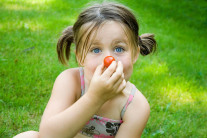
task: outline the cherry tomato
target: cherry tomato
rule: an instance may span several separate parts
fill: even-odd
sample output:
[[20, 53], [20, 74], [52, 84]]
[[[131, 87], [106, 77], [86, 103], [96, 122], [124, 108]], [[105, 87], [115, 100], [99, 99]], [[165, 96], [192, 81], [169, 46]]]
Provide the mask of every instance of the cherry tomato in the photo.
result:
[[115, 61], [115, 58], [111, 56], [106, 56], [104, 59], [104, 66], [107, 67], [114, 61]]

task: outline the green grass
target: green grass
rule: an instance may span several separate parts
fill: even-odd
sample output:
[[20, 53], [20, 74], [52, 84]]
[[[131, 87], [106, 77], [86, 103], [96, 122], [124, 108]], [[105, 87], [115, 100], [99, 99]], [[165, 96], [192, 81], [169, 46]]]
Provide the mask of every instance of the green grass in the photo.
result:
[[[140, 56], [139, 61], [135, 64], [133, 74], [131, 80], [146, 97], [150, 103], [151, 109], [151, 115], [142, 137], [207, 137], [207, 73], [207, 49], [206, 45], [207, 29], [207, 2], [203, 0], [198, 1], [194, 0], [185, 0], [181, 1], [177, 0], [158, 0], [154, 1], [150, 0], [118, 0], [135, 11], [140, 24], [140, 34], [149, 32], [155, 34], [158, 44], [157, 52], [153, 55], [144, 57]], [[89, 0], [77, 1], [59, 0], [1, 0], [0, 5], [0, 106], [0, 137], [11, 137], [21, 132], [29, 130], [34, 130], [38, 131], [40, 120], [50, 95], [53, 84], [58, 74], [67, 68], [63, 66], [58, 62], [56, 52], [56, 42], [62, 30], [69, 25], [73, 24], [83, 6], [89, 2]], [[70, 67], [77, 67], [73, 53], [70, 62]]]

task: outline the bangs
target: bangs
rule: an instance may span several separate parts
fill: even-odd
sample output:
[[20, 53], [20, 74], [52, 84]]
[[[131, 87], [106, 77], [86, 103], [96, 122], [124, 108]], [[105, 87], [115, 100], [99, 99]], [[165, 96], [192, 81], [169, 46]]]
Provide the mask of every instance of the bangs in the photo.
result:
[[137, 53], [138, 45], [138, 39], [128, 26], [124, 24], [121, 22], [117, 21], [120, 25], [124, 31], [126, 36], [127, 36], [127, 37], [129, 44], [129, 45], [131, 49], [132, 55], [132, 60], [134, 58]]
[[93, 37], [91, 37], [92, 33], [93, 32], [97, 30], [96, 23], [92, 22], [88, 23], [87, 23], [81, 26], [81, 27], [77, 34], [78, 34], [75, 40], [76, 48], [76, 60], [78, 61], [79, 65], [82, 65], [86, 56], [86, 55], [88, 52], [90, 48], [91, 43], [90, 39]]
[[103, 26], [104, 23], [108, 21], [104, 21], [102, 22], [90, 22], [83, 25], [81, 27], [75, 40], [76, 48], [76, 59], [81, 66], [83, 65], [85, 58], [91, 47], [91, 45], [93, 42], [95, 38], [100, 27]]

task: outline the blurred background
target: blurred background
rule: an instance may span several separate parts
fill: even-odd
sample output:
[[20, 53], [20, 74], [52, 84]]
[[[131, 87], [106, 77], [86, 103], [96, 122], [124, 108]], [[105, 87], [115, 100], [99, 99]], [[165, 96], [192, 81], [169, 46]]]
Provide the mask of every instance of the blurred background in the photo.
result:
[[[148, 100], [151, 108], [151, 112], [150, 117], [142, 137], [207, 137], [207, 52], [207, 46], [206, 42], [207, 34], [207, 0], [117, 0], [116, 2], [122, 3], [132, 9], [138, 19], [140, 27], [140, 34], [147, 33], [154, 33], [158, 44], [157, 51], [153, 54], [145, 57], [140, 56], [137, 62], [134, 66], [134, 71], [130, 81], [135, 84]], [[1, 0], [0, 3], [0, 137], [4, 138], [11, 137], [21, 132], [31, 130], [38, 131], [41, 118], [45, 107], [49, 99], [54, 82], [57, 76], [65, 69], [79, 66], [76, 64], [74, 52], [71, 55], [71, 59], [69, 63], [69, 67], [65, 67], [58, 62], [56, 51], [56, 43], [63, 29], [70, 25], [74, 24], [80, 11], [91, 1], [89, 0]]]

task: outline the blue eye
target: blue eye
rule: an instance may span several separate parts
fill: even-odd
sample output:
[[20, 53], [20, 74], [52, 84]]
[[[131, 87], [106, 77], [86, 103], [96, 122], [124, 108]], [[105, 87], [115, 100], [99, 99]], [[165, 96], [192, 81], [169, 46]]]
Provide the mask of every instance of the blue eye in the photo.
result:
[[115, 48], [115, 52], [118, 52], [119, 53], [124, 51], [124, 49], [120, 47], [116, 47], [118, 48]]
[[96, 48], [92, 50], [92, 52], [97, 53], [99, 53], [101, 50], [97, 48]]

